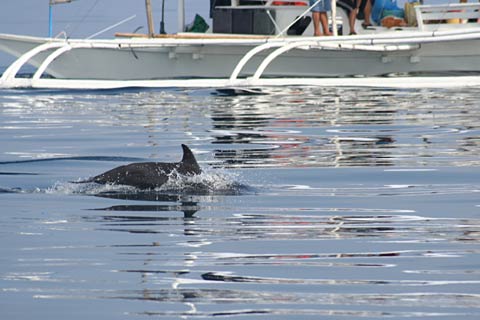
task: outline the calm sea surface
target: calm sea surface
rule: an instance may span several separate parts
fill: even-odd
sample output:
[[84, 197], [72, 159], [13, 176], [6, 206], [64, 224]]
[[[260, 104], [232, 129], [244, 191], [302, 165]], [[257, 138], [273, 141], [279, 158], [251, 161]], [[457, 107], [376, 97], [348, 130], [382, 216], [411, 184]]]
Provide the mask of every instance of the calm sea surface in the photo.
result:
[[[480, 319], [480, 118], [479, 89], [449, 90], [326, 89], [305, 87], [269, 88], [264, 95], [230, 95], [212, 90], [34, 91], [0, 91], [0, 310], [2, 319], [199, 319]], [[183, 142], [192, 148], [205, 172], [198, 178], [170, 182], [167, 187], [149, 192], [124, 187], [74, 183], [123, 164], [142, 161], [179, 161]]]

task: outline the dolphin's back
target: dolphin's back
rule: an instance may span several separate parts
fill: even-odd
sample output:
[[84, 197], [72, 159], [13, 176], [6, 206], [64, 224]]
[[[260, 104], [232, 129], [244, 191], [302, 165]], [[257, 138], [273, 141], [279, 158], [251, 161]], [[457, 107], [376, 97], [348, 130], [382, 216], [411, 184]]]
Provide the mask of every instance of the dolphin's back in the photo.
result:
[[175, 163], [164, 163], [146, 162], [144, 163], [135, 163], [118, 167], [97, 176], [92, 179], [95, 183], [107, 184], [128, 185], [137, 187], [143, 189], [151, 189], [159, 187], [168, 181], [170, 175], [179, 165]]
[[189, 175], [197, 175], [202, 173], [201, 169], [198, 164], [192, 152], [187, 146], [182, 144], [183, 152], [183, 157], [181, 161], [176, 163], [150, 162], [136, 163], [120, 166], [92, 178], [85, 182], [94, 182], [102, 184], [128, 185], [143, 189], [152, 189], [157, 188], [166, 183], [172, 174]]

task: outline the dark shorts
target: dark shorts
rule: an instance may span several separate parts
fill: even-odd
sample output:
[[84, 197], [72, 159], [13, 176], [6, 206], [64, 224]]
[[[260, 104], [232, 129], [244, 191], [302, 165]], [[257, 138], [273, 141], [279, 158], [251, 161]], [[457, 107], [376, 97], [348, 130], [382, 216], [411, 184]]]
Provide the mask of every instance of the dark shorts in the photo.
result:
[[[356, 0], [337, 0], [337, 5], [349, 11], [356, 9], [357, 5], [357, 4]], [[360, 4], [359, 9], [361, 11], [363, 11], [367, 3], [367, 0], [360, 0]], [[374, 0], [370, 0], [373, 7]]]
[[350, 11], [355, 9], [356, 7], [356, 1], [354, 0], [338, 0], [337, 3], [337, 5], [341, 7]]

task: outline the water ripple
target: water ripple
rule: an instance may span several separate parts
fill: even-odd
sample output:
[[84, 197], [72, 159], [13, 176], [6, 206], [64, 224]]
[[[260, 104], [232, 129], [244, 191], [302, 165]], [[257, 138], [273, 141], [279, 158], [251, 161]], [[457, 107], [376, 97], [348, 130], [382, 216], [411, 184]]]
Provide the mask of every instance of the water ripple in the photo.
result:
[[[0, 95], [0, 180], [1, 214], [0, 308], [7, 318], [85, 318], [133, 319], [151, 317], [170, 319], [212, 318], [353, 319], [480, 319], [480, 238], [479, 197], [480, 137], [478, 89], [452, 90], [393, 90], [377, 89], [288, 87], [267, 89], [264, 95], [223, 95], [205, 90], [38, 91], [7, 91]], [[192, 146], [206, 174], [194, 181], [175, 180], [166, 189], [142, 191], [130, 187], [75, 183], [130, 161], [178, 161], [181, 142]], [[206, 192], [197, 192], [198, 182], [208, 186]]]
[[[480, 117], [480, 112], [474, 98], [477, 94], [476, 89], [466, 89], [462, 91], [436, 90], [412, 90], [396, 91], [377, 89], [367, 90], [297, 87], [283, 90], [271, 89], [268, 95], [256, 96], [213, 97], [192, 91], [126, 91], [113, 94], [99, 92], [82, 95], [75, 94], [33, 95], [7, 95], [3, 97], [3, 118], [0, 128], [11, 131], [19, 146], [7, 151], [13, 158], [28, 149], [31, 137], [58, 136], [71, 137], [69, 144], [80, 146], [92, 134], [102, 137], [117, 135], [124, 138], [114, 142], [107, 139], [94, 149], [101, 151], [103, 145], [108, 144], [108, 149], [121, 151], [125, 146], [120, 141], [129, 141], [128, 148], [132, 152], [147, 144], [151, 152], [147, 158], [162, 156], [166, 143], [169, 147], [181, 143], [185, 133], [198, 142], [207, 141], [215, 145], [214, 159], [210, 162], [230, 167], [303, 167], [414, 166], [479, 166], [480, 127], [470, 120]], [[46, 145], [47, 150], [26, 152], [24, 156], [35, 158], [51, 155], [71, 155], [57, 144]], [[160, 138], [162, 132], [171, 132], [171, 138], [167, 143]], [[146, 156], [137, 154], [140, 159]]]

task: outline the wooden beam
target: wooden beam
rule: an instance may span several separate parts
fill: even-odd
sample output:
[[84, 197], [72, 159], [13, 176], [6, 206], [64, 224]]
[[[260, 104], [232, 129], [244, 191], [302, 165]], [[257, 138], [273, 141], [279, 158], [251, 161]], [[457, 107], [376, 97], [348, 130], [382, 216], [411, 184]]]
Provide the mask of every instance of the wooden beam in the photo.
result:
[[218, 34], [187, 33], [179, 34], [157, 34], [151, 35], [132, 33], [116, 33], [114, 37], [121, 38], [156, 38], [179, 39], [271, 39], [275, 36], [255, 35]]
[[152, 11], [151, 4], [151, 0], [145, 0], [146, 10], [147, 17], [148, 33], [149, 37], [153, 37], [155, 32], [154, 29]]

